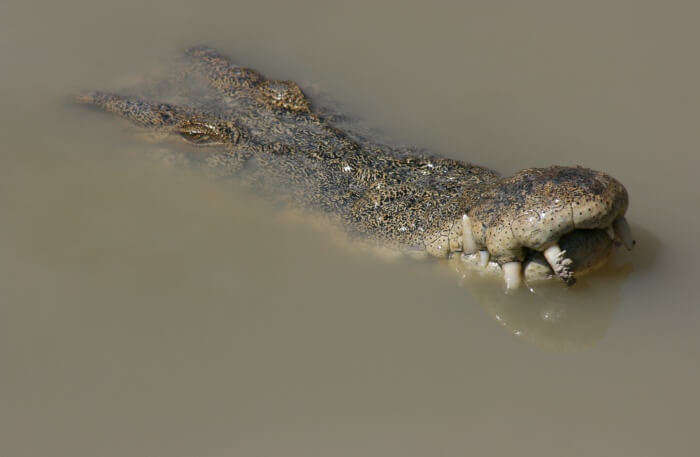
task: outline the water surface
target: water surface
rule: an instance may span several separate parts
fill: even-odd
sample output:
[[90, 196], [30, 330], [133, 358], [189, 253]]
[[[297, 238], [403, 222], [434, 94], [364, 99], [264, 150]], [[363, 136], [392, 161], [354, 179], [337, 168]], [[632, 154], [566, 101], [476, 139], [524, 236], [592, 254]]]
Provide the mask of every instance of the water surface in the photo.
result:
[[[697, 456], [700, 317], [698, 287], [698, 123], [700, 119], [697, 7], [688, 2], [593, 1], [577, 4], [549, 1], [382, 3], [208, 1], [190, 2], [19, 2], [12, 0], [0, 4], [0, 214], [0, 456], [322, 456], [529, 455]], [[162, 146], [142, 142], [109, 117], [71, 107], [67, 99], [78, 90], [125, 86], [163, 64], [187, 46], [206, 42], [269, 76], [316, 84], [353, 113], [400, 141], [510, 173], [523, 167], [578, 164], [607, 171], [626, 185], [632, 197], [628, 217], [639, 243], [634, 253], [619, 252], [611, 266], [573, 290], [539, 288], [538, 295], [502, 296], [498, 285], [465, 280], [449, 265], [389, 263], [350, 254], [304, 225], [281, 222], [270, 206], [229, 186], [157, 166], [147, 158]]]

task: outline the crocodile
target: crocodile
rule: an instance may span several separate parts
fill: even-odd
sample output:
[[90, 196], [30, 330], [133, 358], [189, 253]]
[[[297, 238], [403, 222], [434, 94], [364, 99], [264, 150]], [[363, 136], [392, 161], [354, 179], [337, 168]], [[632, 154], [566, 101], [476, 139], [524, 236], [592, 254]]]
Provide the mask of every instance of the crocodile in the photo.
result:
[[[507, 291], [519, 288], [523, 282], [557, 277], [567, 285], [575, 284], [576, 277], [604, 264], [615, 246], [624, 245], [630, 250], [634, 244], [625, 215], [630, 200], [624, 186], [611, 175], [579, 166], [556, 166], [526, 169], [505, 177], [493, 170], [415, 148], [388, 144], [364, 129], [355, 127], [340, 113], [315, 101], [294, 81], [269, 79], [259, 72], [237, 64], [213, 48], [198, 45], [184, 51], [168, 81], [151, 85], [147, 96], [100, 91], [77, 94], [76, 101], [119, 116], [165, 140], [178, 139], [197, 147], [188, 148], [187, 163], [213, 172], [217, 177], [235, 177], [249, 189], [297, 209], [323, 215], [351, 238], [413, 257], [442, 258], [459, 255], [465, 263], [502, 277]], [[176, 88], [175, 93], [156, 99], [164, 86]]]

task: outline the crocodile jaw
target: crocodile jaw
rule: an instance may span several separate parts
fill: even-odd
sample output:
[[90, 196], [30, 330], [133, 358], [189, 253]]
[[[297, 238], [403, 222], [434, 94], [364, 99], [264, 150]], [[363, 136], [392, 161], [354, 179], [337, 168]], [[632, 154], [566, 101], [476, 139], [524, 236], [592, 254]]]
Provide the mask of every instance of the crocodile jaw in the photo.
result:
[[[562, 251], [566, 251], [566, 258], [571, 260], [570, 269], [578, 276], [584, 275], [604, 265], [610, 257], [617, 239], [612, 239], [607, 230], [597, 229], [580, 229], [569, 233], [561, 237], [558, 243]], [[523, 279], [527, 282], [532, 282], [548, 280], [557, 276], [542, 252], [532, 250], [523, 263]], [[469, 270], [482, 275], [501, 278], [505, 275], [504, 269], [495, 261], [489, 261], [484, 264], [484, 256], [478, 251], [474, 253], [462, 253], [460, 257], [461, 263]]]

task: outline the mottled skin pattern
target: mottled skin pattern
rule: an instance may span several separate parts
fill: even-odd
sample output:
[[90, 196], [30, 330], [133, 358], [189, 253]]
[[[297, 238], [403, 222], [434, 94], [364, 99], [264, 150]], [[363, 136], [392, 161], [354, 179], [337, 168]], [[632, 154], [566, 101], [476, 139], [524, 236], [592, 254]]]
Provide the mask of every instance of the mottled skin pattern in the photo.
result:
[[[350, 235], [405, 251], [442, 257], [463, 249], [463, 215], [467, 215], [477, 245], [499, 264], [525, 261], [576, 229], [603, 229], [624, 213], [628, 204], [627, 193], [621, 184], [606, 174], [579, 167], [556, 167], [524, 170], [506, 179], [489, 169], [403, 147], [391, 146], [374, 141], [354, 130], [337, 128], [333, 115], [313, 105], [295, 82], [269, 80], [256, 71], [238, 66], [214, 50], [206, 47], [195, 47], [186, 51], [180, 72], [175, 77], [179, 87], [188, 87], [187, 105], [153, 102], [144, 98], [97, 92], [81, 95], [78, 100], [116, 114], [148, 129], [179, 136], [196, 145], [219, 146], [191, 153], [190, 159], [221, 176], [236, 176], [252, 189], [304, 209], [331, 215]], [[599, 243], [588, 240], [588, 249], [606, 249], [608, 241]]]

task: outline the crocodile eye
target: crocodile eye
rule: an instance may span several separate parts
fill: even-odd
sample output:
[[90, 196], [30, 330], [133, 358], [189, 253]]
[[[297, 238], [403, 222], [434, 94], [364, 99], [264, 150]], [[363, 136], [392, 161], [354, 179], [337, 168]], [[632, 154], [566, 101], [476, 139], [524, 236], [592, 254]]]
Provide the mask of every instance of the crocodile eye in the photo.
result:
[[221, 144], [221, 139], [216, 127], [210, 124], [200, 123], [188, 123], [180, 128], [177, 132], [184, 140], [192, 144], [199, 145]]

